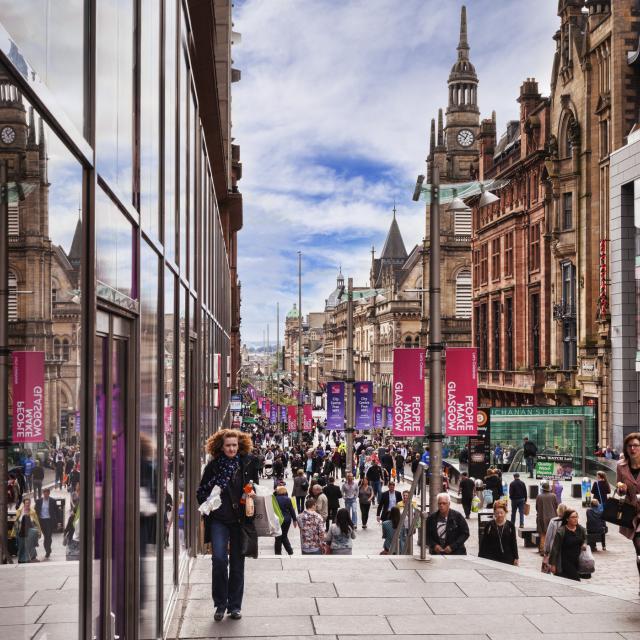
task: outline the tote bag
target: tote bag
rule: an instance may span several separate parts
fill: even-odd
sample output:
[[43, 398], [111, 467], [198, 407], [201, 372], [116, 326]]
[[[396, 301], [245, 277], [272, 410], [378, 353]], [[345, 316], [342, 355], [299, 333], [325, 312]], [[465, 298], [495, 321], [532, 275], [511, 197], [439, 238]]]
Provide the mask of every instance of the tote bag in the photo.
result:
[[606, 500], [601, 517], [604, 521], [626, 528], [634, 529], [634, 521], [636, 514], [636, 510], [634, 506], [618, 498], [613, 497]]

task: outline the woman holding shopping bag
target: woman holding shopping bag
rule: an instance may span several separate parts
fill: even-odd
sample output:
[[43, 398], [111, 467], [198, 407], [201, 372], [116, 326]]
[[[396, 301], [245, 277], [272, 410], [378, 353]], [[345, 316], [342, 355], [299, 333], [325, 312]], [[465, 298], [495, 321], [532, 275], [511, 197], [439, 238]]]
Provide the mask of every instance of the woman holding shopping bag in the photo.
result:
[[212, 458], [205, 468], [197, 493], [198, 502], [202, 504], [217, 486], [220, 490], [221, 506], [205, 516], [205, 542], [212, 543], [212, 588], [215, 612], [214, 620], [221, 621], [226, 611], [233, 620], [240, 619], [244, 587], [244, 554], [243, 545], [248, 521], [245, 512], [246, 485], [258, 484], [258, 461], [251, 453], [252, 443], [249, 435], [238, 430], [222, 429], [207, 439], [206, 450]]

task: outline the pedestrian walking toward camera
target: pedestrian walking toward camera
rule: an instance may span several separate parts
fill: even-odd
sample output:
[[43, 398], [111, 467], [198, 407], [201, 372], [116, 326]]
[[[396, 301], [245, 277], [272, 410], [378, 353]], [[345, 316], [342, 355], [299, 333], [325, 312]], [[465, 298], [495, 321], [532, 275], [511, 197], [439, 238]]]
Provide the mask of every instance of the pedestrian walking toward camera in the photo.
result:
[[479, 552], [480, 557], [511, 565], [519, 565], [519, 560], [515, 527], [513, 523], [507, 520], [507, 505], [506, 500], [500, 500], [495, 502], [493, 507], [494, 519], [485, 525], [484, 532], [480, 545]]
[[45, 552], [45, 558], [49, 559], [52, 548], [52, 534], [56, 529], [59, 522], [62, 522], [62, 516], [55, 500], [50, 497], [50, 490], [48, 487], [43, 490], [43, 496], [35, 501], [35, 509], [43, 536], [43, 544]]
[[293, 555], [293, 550], [290, 542], [288, 538], [288, 533], [291, 526], [297, 527], [297, 517], [291, 500], [287, 492], [286, 486], [278, 486], [276, 489], [276, 499], [281, 510], [284, 519], [281, 525], [281, 534], [275, 538], [275, 543], [274, 552], [277, 556], [282, 554], [282, 547], [284, 546], [285, 550], [289, 555]]
[[345, 507], [348, 511], [352, 522], [355, 529], [357, 529], [358, 519], [357, 514], [357, 510], [359, 491], [359, 487], [354, 478], [353, 473], [347, 472], [346, 480], [341, 487], [341, 492], [345, 502]]
[[327, 486], [324, 487], [323, 492], [327, 497], [328, 503], [328, 515], [326, 523], [327, 532], [328, 531], [330, 523], [335, 521], [338, 509], [340, 508], [340, 500], [342, 497], [342, 493], [339, 487], [335, 486], [335, 477], [329, 477]]
[[556, 515], [558, 506], [558, 502], [555, 494], [551, 490], [548, 480], [541, 483], [542, 493], [537, 496], [536, 501], [536, 528], [539, 535], [539, 553], [543, 553], [545, 539], [547, 530], [550, 522]]
[[325, 530], [324, 518], [316, 512], [317, 503], [315, 497], [307, 497], [305, 504], [305, 509], [297, 518], [300, 533], [301, 543], [301, 553], [304, 555], [320, 555], [322, 552], [322, 545], [324, 540]]
[[42, 497], [42, 489], [44, 477], [44, 469], [39, 459], [34, 466], [32, 474], [34, 493], [34, 497], [38, 499]]
[[362, 520], [362, 528], [367, 529], [368, 518], [371, 505], [374, 498], [374, 492], [366, 477], [361, 480], [359, 487], [358, 498]]
[[355, 527], [350, 517], [348, 509], [340, 508], [337, 513], [335, 523], [331, 524], [328, 531], [325, 536], [325, 542], [330, 545], [331, 553], [337, 555], [352, 555], [353, 540], [356, 538]]
[[458, 493], [461, 498], [461, 502], [464, 510], [465, 516], [468, 520], [470, 516], [472, 503], [475, 491], [475, 486], [474, 481], [470, 479], [467, 472], [462, 472]]
[[388, 519], [388, 514], [389, 510], [398, 504], [402, 499], [402, 494], [395, 489], [395, 482], [391, 480], [388, 486], [388, 490], [383, 493], [377, 507], [377, 518], [378, 522], [384, 521]]
[[578, 524], [578, 514], [575, 510], [567, 509], [562, 516], [562, 522], [555, 536], [549, 560], [550, 571], [558, 576], [580, 581], [578, 564], [580, 552], [586, 548], [587, 535], [585, 528]]
[[543, 552], [542, 573], [550, 573], [549, 564], [549, 558], [555, 535], [562, 522], [562, 516], [569, 506], [564, 503], [558, 505], [556, 512], [556, 517], [552, 518], [548, 526], [545, 537], [543, 548]]
[[318, 515], [323, 518], [323, 523], [326, 523], [329, 513], [328, 497], [323, 492], [323, 488], [320, 484], [316, 483], [311, 485], [311, 496], [316, 500], [315, 509]]
[[226, 611], [232, 619], [240, 619], [244, 587], [244, 569], [245, 559], [243, 552], [244, 527], [249, 526], [251, 521], [246, 518], [243, 497], [246, 487], [258, 483], [258, 461], [251, 455], [252, 443], [249, 434], [231, 429], [222, 429], [208, 439], [206, 449], [213, 459], [206, 465], [197, 493], [198, 502], [202, 504], [216, 486], [220, 488], [221, 506], [205, 517], [205, 543], [212, 542], [212, 593], [215, 609], [214, 620], [221, 621]]
[[515, 526], [516, 512], [519, 512], [519, 527], [524, 528], [524, 516], [525, 504], [527, 501], [527, 488], [525, 483], [520, 478], [520, 473], [514, 473], [513, 480], [509, 486], [509, 497], [511, 501], [512, 512], [511, 517], [511, 523]]
[[388, 512], [388, 518], [382, 522], [382, 527], [383, 549], [380, 555], [386, 555], [393, 551], [391, 547], [394, 535], [396, 530], [400, 529], [399, 549], [402, 553], [406, 539], [406, 531], [401, 524], [401, 511], [397, 506], [393, 506]]
[[431, 554], [466, 555], [465, 541], [469, 538], [469, 530], [466, 520], [462, 514], [450, 508], [450, 498], [448, 493], [442, 493], [437, 496], [438, 510], [427, 517], [426, 528], [427, 543]]
[[17, 510], [12, 535], [17, 539], [18, 555], [18, 562], [22, 563], [37, 562], [36, 546], [39, 538], [42, 534], [38, 517], [29, 497], [25, 497], [21, 505]]

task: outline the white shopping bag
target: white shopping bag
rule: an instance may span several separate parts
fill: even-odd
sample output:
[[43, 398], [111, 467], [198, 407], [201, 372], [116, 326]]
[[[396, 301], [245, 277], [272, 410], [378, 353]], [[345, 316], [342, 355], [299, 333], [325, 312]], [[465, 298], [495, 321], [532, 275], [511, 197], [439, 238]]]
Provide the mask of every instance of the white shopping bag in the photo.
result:
[[221, 506], [220, 487], [216, 485], [213, 488], [208, 498], [200, 505], [198, 509], [202, 515], [209, 515], [213, 511], [217, 509]]
[[255, 513], [253, 521], [258, 537], [276, 537], [282, 534], [280, 523], [273, 508], [272, 499], [272, 492], [266, 487], [256, 485], [253, 489], [257, 492], [254, 497]]

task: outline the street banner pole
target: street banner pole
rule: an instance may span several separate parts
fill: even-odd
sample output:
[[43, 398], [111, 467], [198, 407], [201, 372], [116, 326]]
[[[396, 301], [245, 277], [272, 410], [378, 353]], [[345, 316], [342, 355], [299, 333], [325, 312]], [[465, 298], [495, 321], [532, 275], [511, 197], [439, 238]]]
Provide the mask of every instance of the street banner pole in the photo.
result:
[[346, 453], [347, 471], [351, 472], [353, 468], [354, 428], [355, 407], [354, 400], [354, 362], [353, 339], [354, 320], [353, 317], [353, 278], [348, 277], [347, 302], [347, 349], [346, 392], [347, 410], [346, 441], [347, 449]]

